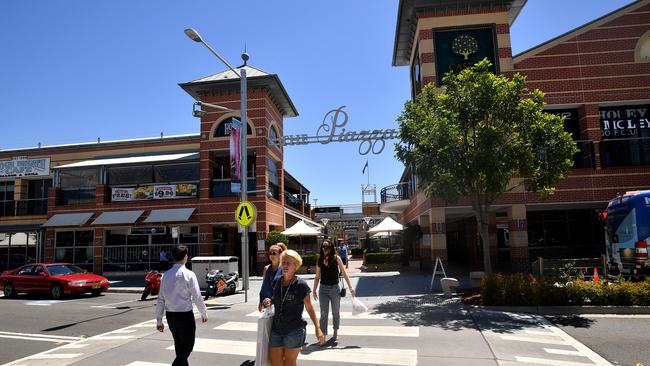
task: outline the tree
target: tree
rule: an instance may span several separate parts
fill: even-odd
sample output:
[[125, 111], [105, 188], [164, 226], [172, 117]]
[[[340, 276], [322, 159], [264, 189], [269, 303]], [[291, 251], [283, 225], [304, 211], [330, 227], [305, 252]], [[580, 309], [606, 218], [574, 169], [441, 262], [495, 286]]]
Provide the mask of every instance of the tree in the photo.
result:
[[488, 215], [493, 204], [500, 195], [516, 187], [511, 180], [519, 176], [527, 189], [537, 192], [545, 198], [554, 193], [554, 186], [557, 181], [564, 178], [573, 164], [572, 156], [578, 151], [569, 133], [564, 131], [562, 117], [544, 112], [543, 92], [537, 90], [529, 91], [525, 86], [525, 77], [515, 74], [511, 79], [489, 72], [490, 62], [486, 59], [458, 73], [446, 73], [441, 91], [429, 83], [413, 101], [408, 101], [398, 120], [400, 124], [400, 141], [396, 146], [397, 158], [408, 166], [412, 167], [418, 178], [418, 186], [429, 196], [437, 196], [449, 203], [454, 203], [464, 196], [470, 200], [483, 244], [484, 267], [487, 273], [491, 272], [488, 232]]
[[285, 244], [288, 244], [288, 237], [280, 232], [278, 231], [270, 231], [267, 236], [265, 242], [267, 248], [277, 243], [281, 242]]

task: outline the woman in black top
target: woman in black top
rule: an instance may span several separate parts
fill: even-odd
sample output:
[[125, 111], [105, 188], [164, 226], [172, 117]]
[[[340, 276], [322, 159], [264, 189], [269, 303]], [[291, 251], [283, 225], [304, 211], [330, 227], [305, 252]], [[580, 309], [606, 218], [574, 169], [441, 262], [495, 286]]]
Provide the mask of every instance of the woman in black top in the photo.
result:
[[[336, 341], [340, 322], [340, 300], [339, 273], [341, 273], [348, 285], [351, 295], [355, 296], [355, 291], [352, 287], [348, 274], [336, 250], [328, 240], [325, 240], [321, 247], [313, 288], [313, 295], [315, 300], [319, 301], [321, 314], [320, 323], [320, 327], [324, 334], [327, 335], [327, 328], [330, 302], [332, 306], [333, 324], [333, 333], [332, 340]], [[319, 290], [319, 281], [321, 285]]]
[[297, 358], [306, 336], [306, 323], [302, 317], [303, 310], [306, 309], [315, 327], [315, 332], [320, 344], [324, 344], [325, 337], [321, 330], [309, 296], [311, 291], [306, 282], [295, 275], [296, 270], [302, 265], [302, 259], [298, 253], [292, 250], [282, 252], [281, 263], [283, 274], [281, 279], [275, 282], [273, 297], [264, 299], [263, 303], [267, 307], [273, 304], [275, 309], [269, 342], [269, 356], [272, 366], [295, 366]]

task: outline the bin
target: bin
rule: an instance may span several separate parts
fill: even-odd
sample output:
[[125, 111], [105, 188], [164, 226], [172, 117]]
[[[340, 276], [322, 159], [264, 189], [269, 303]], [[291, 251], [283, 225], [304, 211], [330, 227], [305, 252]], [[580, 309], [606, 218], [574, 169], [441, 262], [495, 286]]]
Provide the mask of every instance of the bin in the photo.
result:
[[[210, 271], [216, 269], [221, 270], [224, 274], [234, 273], [238, 273], [238, 257], [232, 256], [197, 256], [190, 259], [191, 267], [187, 266], [196, 274], [200, 289], [203, 290], [207, 289], [206, 274]], [[240, 282], [238, 280], [238, 288]]]

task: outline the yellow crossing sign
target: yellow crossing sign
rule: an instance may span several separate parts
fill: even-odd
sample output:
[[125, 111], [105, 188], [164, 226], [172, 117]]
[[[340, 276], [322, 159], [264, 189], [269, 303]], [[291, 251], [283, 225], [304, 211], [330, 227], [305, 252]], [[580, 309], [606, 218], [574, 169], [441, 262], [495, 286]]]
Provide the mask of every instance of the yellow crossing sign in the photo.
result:
[[254, 205], [250, 201], [246, 201], [240, 203], [237, 208], [235, 214], [236, 219], [239, 225], [246, 227], [250, 225], [254, 221], [256, 217], [256, 210]]

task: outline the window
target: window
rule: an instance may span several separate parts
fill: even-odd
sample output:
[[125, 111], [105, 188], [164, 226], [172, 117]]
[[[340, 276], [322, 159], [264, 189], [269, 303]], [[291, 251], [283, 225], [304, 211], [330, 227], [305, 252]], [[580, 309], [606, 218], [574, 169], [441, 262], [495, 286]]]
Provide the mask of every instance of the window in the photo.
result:
[[411, 74], [412, 95], [413, 99], [421, 92], [421, 68], [419, 52], [419, 48], [416, 47], [414, 60], [412, 65]]
[[40, 179], [38, 180], [29, 180], [28, 187], [28, 199], [46, 199], [48, 196], [48, 191], [52, 184], [52, 179]]
[[99, 177], [99, 168], [94, 167], [92, 168], [86, 168], [64, 169], [60, 170], [59, 175], [61, 189], [65, 190], [68, 189], [87, 189], [91, 188], [94, 190], [96, 186], [100, 182]]
[[55, 235], [55, 261], [60, 262], [67, 262], [74, 263], [85, 269], [92, 269], [93, 259], [93, 232], [90, 230], [78, 230], [74, 231], [58, 231]]
[[21, 270], [17, 272], [17, 275], [33, 275], [33, 272], [34, 266], [27, 266], [21, 269]]
[[602, 167], [623, 166], [650, 165], [650, 104], [643, 104], [641, 105], [635, 105], [604, 107], [599, 107], [601, 130], [601, 141], [600, 145]]
[[277, 166], [274, 160], [270, 158], [267, 158], [267, 166], [269, 179], [268, 184], [271, 195], [274, 199], [279, 200], [280, 196], [279, 189], [279, 179], [277, 170]]
[[199, 181], [199, 162], [194, 163], [178, 164], [158, 165], [154, 167], [154, 179], [156, 183], [188, 182]]
[[[213, 137], [229, 137], [232, 129], [232, 122], [233, 118], [231, 117], [226, 119], [219, 124], [215, 130], [214, 133]], [[250, 123], [247, 127], [247, 135], [252, 135], [252, 131], [250, 125]]]
[[108, 184], [113, 186], [122, 185], [135, 185], [153, 183], [153, 175], [152, 166], [148, 165], [149, 166], [139, 166], [117, 167], [109, 167], [107, 170]]
[[14, 183], [13, 181], [9, 181], [7, 182], [0, 182], [0, 201], [13, 201], [14, 199]]

